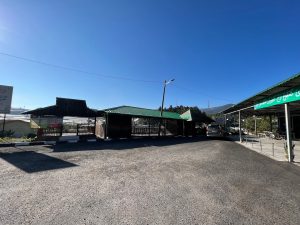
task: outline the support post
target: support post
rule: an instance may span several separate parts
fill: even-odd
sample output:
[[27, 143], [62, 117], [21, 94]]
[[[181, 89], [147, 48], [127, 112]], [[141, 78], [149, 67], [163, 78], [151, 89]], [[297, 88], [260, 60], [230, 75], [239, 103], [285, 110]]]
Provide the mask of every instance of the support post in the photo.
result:
[[63, 134], [63, 127], [64, 129], [63, 123], [60, 130], [60, 136], [64, 135]]
[[106, 121], [105, 126], [105, 139], [109, 138], [108, 137], [108, 113], [104, 114], [106, 115], [106, 120], [105, 123]]
[[227, 117], [225, 113], [224, 118], [224, 127], [226, 131], [227, 120]]
[[95, 117], [94, 128], [94, 134], [96, 137], [96, 129], [97, 121], [97, 117]]
[[291, 162], [292, 160], [292, 153], [293, 155], [292, 148], [292, 143], [291, 132], [291, 128], [290, 111], [289, 106], [286, 102], [286, 104], [284, 104], [285, 112], [286, 131], [287, 150], [288, 154], [288, 161]]
[[239, 109], [239, 137], [241, 144], [242, 142], [242, 136], [241, 123], [241, 112]]
[[148, 122], [148, 130], [149, 128], [148, 133], [150, 137], [151, 135], [151, 119], [149, 117]]
[[5, 127], [6, 118], [6, 114], [4, 114], [3, 124], [2, 131], [3, 136], [4, 135]]
[[260, 138], [260, 147], [262, 153], [262, 143]]
[[272, 119], [272, 115], [269, 115], [270, 131], [271, 133], [273, 130]]
[[257, 118], [258, 117], [254, 116], [255, 130], [255, 134], [257, 137]]

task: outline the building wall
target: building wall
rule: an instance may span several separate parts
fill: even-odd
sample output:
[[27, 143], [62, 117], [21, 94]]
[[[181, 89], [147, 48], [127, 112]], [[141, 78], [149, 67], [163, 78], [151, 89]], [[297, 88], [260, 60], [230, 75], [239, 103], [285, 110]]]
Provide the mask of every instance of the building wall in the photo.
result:
[[166, 128], [168, 135], [180, 135], [181, 133], [178, 127], [178, 121], [176, 120], [167, 120], [166, 123]]
[[101, 138], [104, 139], [105, 137], [105, 123], [102, 122], [104, 121], [101, 121], [97, 120], [96, 123], [95, 130], [95, 134], [97, 138]]
[[191, 121], [184, 121], [184, 135], [187, 136], [192, 136], [196, 135], [195, 122]]
[[[30, 127], [30, 122], [28, 122], [20, 120], [8, 120], [6, 121], [5, 122], [5, 131], [10, 131], [8, 130], [14, 131], [14, 133], [13, 137], [21, 137], [26, 136], [31, 133], [35, 133], [36, 131]], [[3, 120], [1, 121], [0, 122], [0, 128], [2, 132], [3, 123]]]
[[[292, 115], [291, 118], [291, 126], [292, 134], [293, 134], [295, 138], [299, 139], [300, 137], [300, 115]], [[280, 131], [285, 132], [286, 129], [285, 124], [285, 117], [279, 117], [278, 119], [278, 123], [279, 129]]]
[[294, 116], [292, 119], [293, 127], [293, 131], [295, 134], [295, 136], [298, 140], [300, 137], [300, 116]]
[[108, 132], [107, 136], [110, 138], [127, 138], [131, 137], [132, 125], [132, 117], [127, 115], [113, 114], [108, 114], [108, 123], [107, 121], [108, 127]]
[[177, 135], [185, 135], [184, 132], [184, 125], [185, 121], [181, 120], [177, 120]]

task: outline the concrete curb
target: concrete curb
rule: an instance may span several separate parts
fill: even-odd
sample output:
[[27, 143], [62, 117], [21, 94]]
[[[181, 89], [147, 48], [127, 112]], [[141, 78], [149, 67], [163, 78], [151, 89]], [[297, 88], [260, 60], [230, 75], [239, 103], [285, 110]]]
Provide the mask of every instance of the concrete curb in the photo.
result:
[[26, 146], [42, 145], [49, 145], [57, 143], [55, 142], [56, 143], [51, 142], [53, 143], [48, 143], [48, 141], [38, 141], [36, 142], [20, 142], [10, 143], [6, 143], [0, 144], [0, 147], [11, 147]]
[[[240, 145], [246, 148], [251, 151], [255, 152], [259, 154], [269, 158], [275, 161], [282, 162], [287, 162], [288, 164], [288, 161], [284, 159], [280, 159], [276, 157], [271, 156], [273, 155], [266, 154], [263, 152], [258, 151], [254, 149], [253, 149], [245, 144], [246, 142], [245, 143], [243, 138], [243, 142], [231, 140], [231, 141]], [[292, 161], [291, 163], [293, 163]]]
[[28, 142], [24, 142], [6, 143], [0, 144], [0, 148], [3, 147], [12, 147], [27, 146], [44, 145], [53, 145], [67, 143], [91, 142], [96, 142], [99, 140], [95, 139], [87, 139], [85, 140], [79, 140], [61, 141], [44, 141]]
[[[43, 141], [25, 142], [6, 143], [4, 143], [0, 144], [0, 148], [3, 147], [8, 147], [25, 146], [44, 145], [52, 145], [70, 143], [70, 144], [81, 143], [87, 143], [104, 142], [108, 142], [118, 140], [135, 140], [135, 138], [129, 138], [131, 139], [126, 138], [122, 139], [112, 139], [110, 138], [106, 139], [102, 139], [90, 138], [92, 139], [87, 139], [71, 140], [53, 141]], [[190, 137], [174, 136], [176, 137], [171, 137], [174, 138], [188, 138]], [[143, 137], [144, 138], [156, 139], [158, 137]], [[142, 137], [138, 137], [137, 139], [142, 138]], [[165, 138], [163, 137], [159, 138], [161, 139]]]
[[28, 142], [19, 142], [15, 143], [15, 146], [28, 146], [31, 144]]

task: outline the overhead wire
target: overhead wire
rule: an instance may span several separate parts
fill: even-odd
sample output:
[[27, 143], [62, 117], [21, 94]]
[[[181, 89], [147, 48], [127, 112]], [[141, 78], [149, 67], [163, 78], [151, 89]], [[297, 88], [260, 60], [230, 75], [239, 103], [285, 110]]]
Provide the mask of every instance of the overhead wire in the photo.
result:
[[115, 79], [133, 81], [137, 82], [156, 83], [161, 83], [160, 81], [150, 80], [137, 79], [128, 77], [120, 76], [105, 75], [103, 74], [92, 72], [87, 71], [74, 68], [50, 63], [33, 59], [23, 57], [11, 54], [6, 53], [4, 52], [0, 52], [0, 56], [1, 55], [17, 59], [29, 62], [57, 68], [65, 70], [92, 75], [105, 78]]
[[[91, 72], [74, 68], [73, 67], [69, 67], [56, 64], [49, 63], [47, 62], [19, 56], [0, 51], [0, 55], [2, 55], [8, 57], [33, 63], [42, 65], [56, 68], [75, 72], [80, 73], [106, 78], [113, 79], [126, 80], [135, 82], [154, 83], [162, 83], [161, 81], [155, 80], [148, 80], [138, 79], [122, 76], [117, 76], [107, 75], [99, 73]], [[208, 97], [212, 99], [220, 100], [229, 102], [232, 101], [228, 99], [211, 96], [197, 90], [193, 90], [189, 88], [184, 87], [177, 84], [173, 85], [177, 88], [181, 89], [198, 94], [202, 96], [204, 96]]]

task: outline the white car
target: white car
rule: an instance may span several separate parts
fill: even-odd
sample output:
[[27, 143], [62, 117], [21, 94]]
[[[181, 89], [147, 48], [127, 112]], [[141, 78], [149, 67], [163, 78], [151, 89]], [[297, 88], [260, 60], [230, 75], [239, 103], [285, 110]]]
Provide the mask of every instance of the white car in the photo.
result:
[[206, 134], [208, 138], [209, 137], [224, 137], [225, 135], [225, 131], [222, 126], [218, 125], [208, 125]]
[[[234, 125], [229, 127], [229, 132], [232, 134], [239, 134], [239, 126], [238, 125]], [[245, 131], [245, 129], [243, 128], [241, 128], [242, 133], [246, 132]]]

